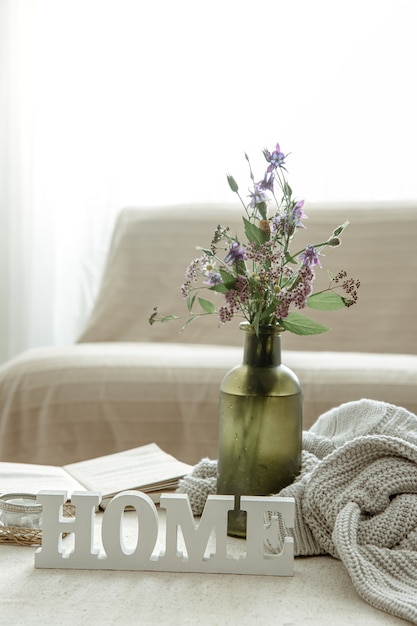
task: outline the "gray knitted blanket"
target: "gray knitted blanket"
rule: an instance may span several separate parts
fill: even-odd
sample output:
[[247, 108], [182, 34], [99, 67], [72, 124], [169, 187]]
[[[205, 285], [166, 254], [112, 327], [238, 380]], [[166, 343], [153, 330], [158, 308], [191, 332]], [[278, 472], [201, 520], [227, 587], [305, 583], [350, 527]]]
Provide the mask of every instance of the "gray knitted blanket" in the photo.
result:
[[[296, 504], [296, 517], [293, 535], [295, 556], [330, 554], [343, 562], [357, 591], [361, 597], [375, 607], [417, 624], [417, 417], [406, 410], [389, 404], [368, 400], [344, 404], [322, 415], [309, 431], [303, 433], [303, 461], [301, 474], [292, 485], [281, 491], [279, 495], [294, 497]], [[216, 461], [204, 459], [180, 483], [178, 491], [189, 495], [194, 514], [201, 514], [208, 494], [216, 492]], [[278, 537], [270, 548], [278, 552], [282, 548]]]

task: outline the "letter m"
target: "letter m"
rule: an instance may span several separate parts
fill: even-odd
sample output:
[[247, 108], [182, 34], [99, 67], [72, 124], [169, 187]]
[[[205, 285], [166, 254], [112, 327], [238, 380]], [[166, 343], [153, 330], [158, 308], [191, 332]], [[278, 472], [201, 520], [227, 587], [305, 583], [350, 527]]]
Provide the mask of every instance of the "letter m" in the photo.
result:
[[[227, 495], [209, 495], [199, 523], [194, 519], [189, 500], [188, 494], [161, 494], [161, 508], [166, 508], [166, 549], [163, 561], [172, 563], [179, 558], [188, 562], [191, 571], [204, 571], [203, 562], [209, 560], [205, 555], [211, 534], [215, 529], [215, 552], [210, 555], [210, 562], [219, 566], [227, 560], [227, 525], [228, 511], [234, 508], [234, 497]], [[178, 550], [179, 528], [181, 528], [186, 550], [186, 556]]]

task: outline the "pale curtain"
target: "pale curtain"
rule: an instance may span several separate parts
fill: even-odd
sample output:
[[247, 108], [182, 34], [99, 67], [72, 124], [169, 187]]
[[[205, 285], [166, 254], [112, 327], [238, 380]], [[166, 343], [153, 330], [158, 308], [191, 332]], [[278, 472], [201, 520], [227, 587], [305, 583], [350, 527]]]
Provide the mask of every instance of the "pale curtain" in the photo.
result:
[[283, 151], [292, 153], [289, 162], [291, 181], [297, 195], [307, 201], [417, 199], [416, 146], [417, 4], [414, 0], [291, 0], [158, 0], [0, 0], [0, 362], [30, 346], [73, 342], [82, 329], [94, 299], [114, 219], [122, 206], [200, 201], [233, 200], [224, 176], [230, 170], [246, 189], [247, 175], [243, 154], [247, 150], [262, 173], [261, 149], [280, 141]]

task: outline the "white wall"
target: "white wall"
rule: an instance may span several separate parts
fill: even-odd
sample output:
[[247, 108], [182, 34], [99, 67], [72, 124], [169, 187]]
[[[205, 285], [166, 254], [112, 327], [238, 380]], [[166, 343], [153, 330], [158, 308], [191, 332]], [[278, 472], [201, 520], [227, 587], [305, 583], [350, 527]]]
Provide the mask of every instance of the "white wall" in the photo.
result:
[[30, 345], [73, 341], [83, 326], [94, 299], [114, 219], [120, 208], [126, 205], [233, 200], [224, 175], [231, 171], [245, 189], [248, 171], [242, 153], [248, 151], [261, 178], [264, 166], [260, 150], [279, 141], [284, 152], [291, 152], [288, 162], [290, 181], [298, 196], [308, 201], [417, 200], [416, 147], [417, 3], [413, 0], [223, 0], [70, 0], [2, 0], [0, 4], [1, 32], [0, 215], [3, 242], [0, 253], [0, 286], [3, 305], [0, 317], [0, 360]]

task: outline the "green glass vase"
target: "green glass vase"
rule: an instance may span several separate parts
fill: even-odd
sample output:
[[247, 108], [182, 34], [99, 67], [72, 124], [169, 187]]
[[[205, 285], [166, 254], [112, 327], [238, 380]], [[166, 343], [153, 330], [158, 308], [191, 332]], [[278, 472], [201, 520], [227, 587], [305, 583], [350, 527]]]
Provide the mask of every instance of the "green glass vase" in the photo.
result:
[[260, 328], [258, 335], [250, 324], [243, 322], [240, 326], [245, 333], [243, 363], [233, 368], [223, 379], [220, 389], [220, 410], [219, 421], [217, 494], [235, 495], [235, 510], [229, 512], [228, 535], [246, 537], [246, 513], [239, 511], [240, 495], [268, 495], [275, 494], [294, 481], [301, 468], [302, 426], [302, 392], [300, 382], [293, 372], [281, 363], [280, 335], [283, 330], [280, 326], [268, 326]]

